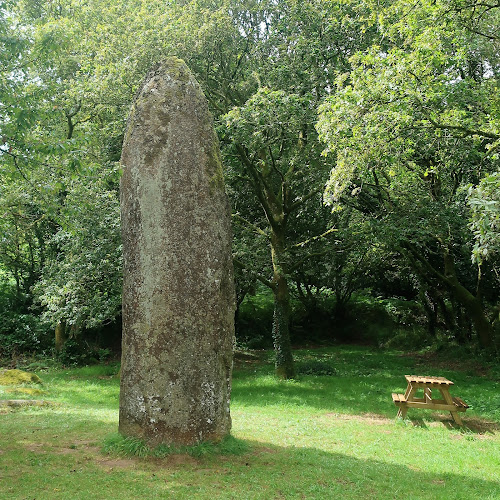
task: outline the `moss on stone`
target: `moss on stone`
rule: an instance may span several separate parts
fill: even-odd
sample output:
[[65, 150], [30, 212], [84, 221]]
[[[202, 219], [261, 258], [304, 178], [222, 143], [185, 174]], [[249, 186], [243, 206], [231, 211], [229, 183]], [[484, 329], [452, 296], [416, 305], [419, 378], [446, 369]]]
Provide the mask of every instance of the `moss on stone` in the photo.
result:
[[182, 59], [175, 57], [169, 57], [161, 64], [162, 70], [164, 67], [167, 73], [176, 80], [186, 83], [190, 80], [191, 76], [188, 68], [186, 64]]
[[13, 387], [15, 388], [9, 388], [5, 389], [6, 394], [7, 393], [16, 393], [31, 395], [31, 396], [42, 395], [47, 394], [45, 393], [47, 392], [37, 388], [17, 387]]
[[0, 385], [12, 385], [31, 384], [35, 383], [38, 384], [42, 384], [42, 380], [38, 376], [34, 374], [16, 369], [10, 370], [0, 370]]
[[224, 189], [224, 183], [223, 168], [220, 156], [217, 150], [215, 144], [213, 150], [209, 156], [209, 170], [213, 172], [213, 173], [209, 179], [209, 184], [210, 194], [217, 192]]

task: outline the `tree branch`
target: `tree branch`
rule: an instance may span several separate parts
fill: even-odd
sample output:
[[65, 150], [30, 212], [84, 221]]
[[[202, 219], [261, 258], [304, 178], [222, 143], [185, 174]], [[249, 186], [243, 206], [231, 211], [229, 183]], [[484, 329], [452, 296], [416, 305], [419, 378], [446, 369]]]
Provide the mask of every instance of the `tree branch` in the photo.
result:
[[239, 268], [240, 269], [249, 273], [259, 281], [272, 290], [274, 290], [276, 286], [274, 283], [268, 280], [258, 273], [249, 269], [239, 260], [233, 257], [233, 262], [234, 266]]
[[315, 241], [324, 237], [331, 233], [339, 231], [337, 230], [339, 229], [332, 227], [323, 233], [319, 235], [310, 238], [300, 243], [293, 245], [292, 248], [298, 248], [303, 247], [307, 244], [313, 241]]
[[242, 222], [251, 228], [257, 233], [268, 238], [269, 238], [269, 236], [266, 232], [256, 225], [236, 213], [233, 213], [232, 216], [233, 217], [238, 220]]
[[330, 250], [324, 250], [326, 251], [318, 252], [314, 252], [307, 255], [303, 258], [296, 262], [294, 265], [289, 268], [288, 273], [290, 273], [294, 271], [300, 267], [303, 263], [310, 259], [314, 257], [321, 257], [328, 254]]
[[432, 125], [436, 128], [441, 129], [457, 130], [463, 132], [463, 136], [465, 137], [473, 135], [479, 135], [477, 136], [487, 137], [495, 140], [500, 139], [500, 135], [480, 130], [473, 130], [462, 126], [446, 124], [441, 124], [437, 122], [426, 112], [427, 118]]
[[287, 211], [290, 213], [297, 209], [310, 199], [316, 195], [322, 192], [323, 188], [322, 187], [314, 190], [300, 199], [291, 204]]

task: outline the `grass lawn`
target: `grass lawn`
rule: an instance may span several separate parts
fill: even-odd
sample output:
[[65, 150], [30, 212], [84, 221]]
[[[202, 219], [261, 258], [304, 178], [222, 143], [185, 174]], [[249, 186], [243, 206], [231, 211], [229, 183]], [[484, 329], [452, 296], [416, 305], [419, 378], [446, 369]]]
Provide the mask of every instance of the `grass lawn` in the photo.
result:
[[[305, 368], [320, 360], [336, 370], [332, 376], [303, 375], [293, 381], [279, 381], [273, 378], [272, 353], [260, 353], [260, 357], [237, 361], [234, 372], [232, 405], [233, 433], [236, 442], [247, 446], [238, 454], [175, 454], [163, 458], [123, 456], [103, 453], [103, 442], [117, 431], [119, 384], [116, 366], [100, 366], [36, 372], [45, 383], [36, 398], [56, 402], [53, 406], [0, 409], [0, 499], [120, 499], [188, 498], [227, 499], [394, 499], [500, 499], [500, 372], [496, 366], [480, 366], [470, 360], [447, 362], [439, 359], [357, 346], [340, 346], [295, 352], [299, 367]], [[450, 392], [463, 399], [472, 407], [462, 415], [465, 425], [462, 429], [454, 425], [449, 414], [416, 409], [408, 411], [409, 420], [395, 420], [396, 410], [390, 392], [405, 392], [405, 374], [445, 376], [455, 382]], [[0, 386], [0, 399], [34, 398], [22, 392], [13, 393]]]

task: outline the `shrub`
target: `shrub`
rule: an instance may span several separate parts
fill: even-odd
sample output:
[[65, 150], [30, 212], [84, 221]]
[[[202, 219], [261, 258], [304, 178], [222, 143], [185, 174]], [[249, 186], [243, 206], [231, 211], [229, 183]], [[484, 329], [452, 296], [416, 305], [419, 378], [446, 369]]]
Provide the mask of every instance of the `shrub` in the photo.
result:
[[108, 360], [111, 354], [111, 349], [101, 348], [96, 345], [92, 345], [82, 339], [76, 338], [70, 338], [65, 343], [63, 347], [57, 356], [59, 362], [66, 366], [80, 366], [90, 364], [96, 364]]
[[17, 355], [26, 354], [33, 354], [37, 353], [42, 354], [47, 352], [53, 347], [53, 338], [52, 331], [49, 324], [41, 318], [31, 314], [21, 314], [10, 311], [3, 311], [0, 315], [0, 357], [5, 358], [11, 358]]
[[300, 375], [326, 376], [336, 375], [336, 369], [330, 364], [328, 362], [316, 360], [312, 360], [299, 363], [297, 367], [297, 373]]

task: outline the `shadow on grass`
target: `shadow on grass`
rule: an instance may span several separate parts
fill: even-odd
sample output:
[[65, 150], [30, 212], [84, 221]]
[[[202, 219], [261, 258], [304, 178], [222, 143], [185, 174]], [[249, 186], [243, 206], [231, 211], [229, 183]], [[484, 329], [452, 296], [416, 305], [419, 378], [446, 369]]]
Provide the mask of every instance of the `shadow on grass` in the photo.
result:
[[[415, 470], [416, 468], [381, 460], [363, 459], [343, 454], [326, 452], [312, 448], [283, 448], [261, 443], [253, 443], [254, 451], [252, 458], [242, 457], [249, 471], [233, 466], [240, 475], [240, 480], [233, 478], [242, 485], [242, 496], [248, 498], [256, 491], [249, 486], [256, 485], [264, 467], [266, 476], [266, 485], [273, 485], [275, 489], [269, 492], [272, 496], [280, 493], [286, 498], [366, 498], [370, 496], [377, 498], [398, 498], [404, 496], [415, 498], [494, 498], [499, 490], [500, 482], [483, 480], [477, 478], [443, 471], [434, 473]], [[384, 454], [390, 457], [390, 450], [386, 450]]]
[[[344, 454], [327, 452], [313, 448], [283, 448], [267, 443], [247, 441], [251, 450], [244, 455], [194, 458], [176, 455], [163, 458], [142, 458], [117, 459], [80, 446], [72, 455], [61, 456], [57, 451], [50, 453], [35, 448], [6, 450], [3, 455], [4, 464], [8, 467], [11, 460], [17, 463], [16, 471], [6, 475], [10, 498], [22, 498], [31, 493], [35, 484], [38, 499], [58, 498], [89, 499], [117, 498], [124, 499], [147, 498], [216, 498], [220, 499], [231, 498], [258, 499], [281, 498], [293, 499], [298, 498], [318, 499], [331, 498], [355, 499], [371, 497], [381, 499], [408, 497], [414, 499], [458, 498], [497, 498], [500, 485], [499, 481], [485, 480], [473, 475], [448, 473], [444, 464], [433, 464], [436, 472], [423, 471], [412, 465], [391, 463], [391, 450], [384, 450], [386, 460], [359, 458]], [[68, 470], [74, 471], [73, 462], [78, 464], [78, 474], [67, 474]], [[469, 464], [476, 473], [481, 464]], [[36, 466], [43, 457], [44, 468]], [[23, 472], [29, 472], [29, 480], [24, 477]], [[86, 457], [82, 464], [80, 453]], [[52, 476], [57, 483], [49, 481]]]
[[427, 422], [423, 417], [411, 417], [408, 419], [412, 426], [427, 430], [431, 427], [442, 425], [450, 430], [460, 431], [462, 434], [466, 434], [470, 433], [482, 435], [487, 434], [494, 435], [500, 431], [500, 426], [497, 422], [489, 421], [476, 417], [464, 418], [462, 414], [463, 426], [460, 426], [454, 422], [451, 416], [446, 416], [446, 414], [435, 414], [435, 413], [428, 416]]

